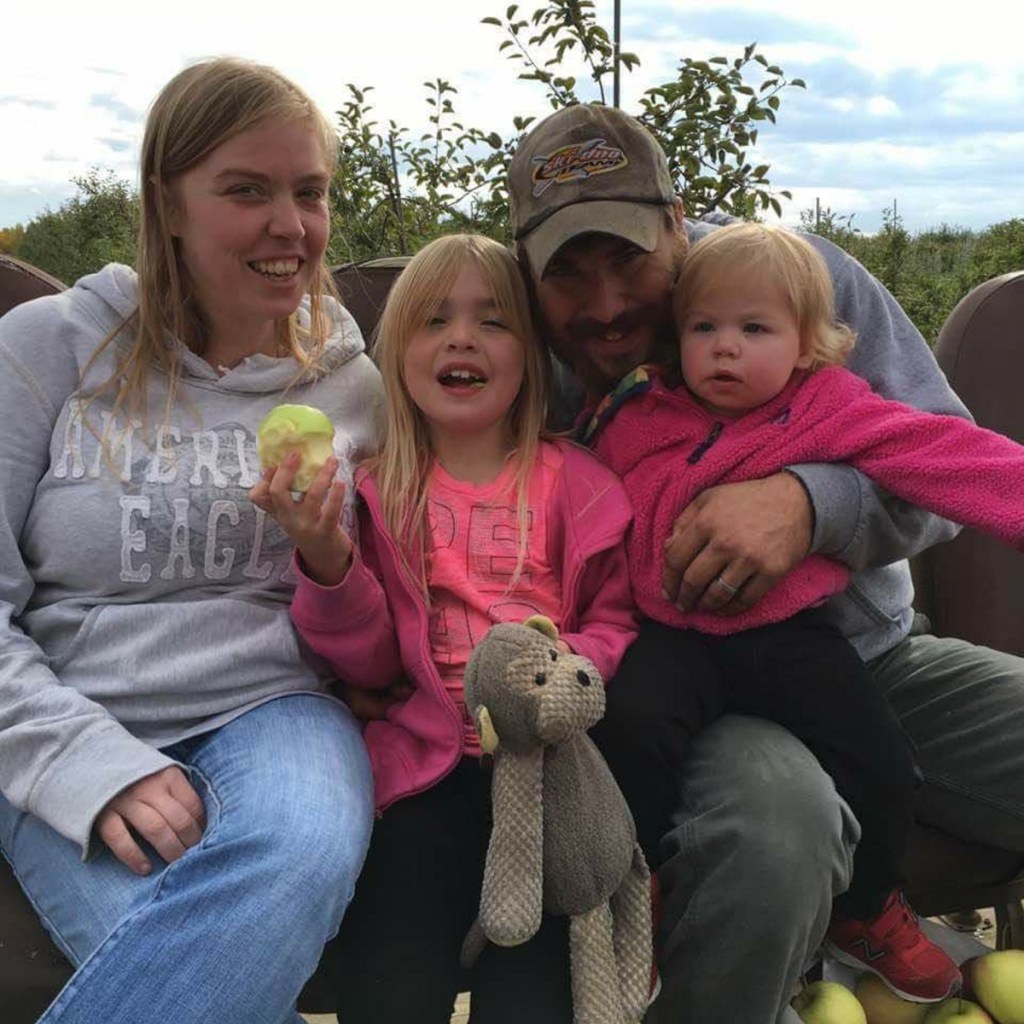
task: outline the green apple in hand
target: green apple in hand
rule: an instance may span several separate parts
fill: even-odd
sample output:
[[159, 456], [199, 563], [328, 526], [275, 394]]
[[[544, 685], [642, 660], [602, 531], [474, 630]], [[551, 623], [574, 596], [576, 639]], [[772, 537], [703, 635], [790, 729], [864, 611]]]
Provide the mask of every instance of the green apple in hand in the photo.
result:
[[275, 407], [262, 421], [257, 431], [256, 440], [257, 453], [264, 469], [277, 466], [293, 451], [300, 453], [301, 461], [292, 486], [295, 491], [306, 491], [333, 451], [334, 428], [329, 418], [319, 409], [307, 405], [283, 404]]
[[982, 1005], [999, 1024], [1024, 1024], [1024, 950], [1008, 949], [986, 954], [972, 959], [964, 963], [961, 968], [964, 975], [965, 992]]
[[866, 1014], [867, 1024], [922, 1024], [930, 1004], [913, 1002], [903, 999], [891, 990], [877, 975], [866, 971], [857, 980], [854, 991]]
[[924, 1017], [924, 1024], [994, 1024], [991, 1016], [979, 1005], [966, 999], [955, 996], [931, 1005]]
[[857, 999], [849, 989], [835, 982], [817, 981], [806, 986], [793, 998], [791, 1005], [805, 1024], [867, 1024], [864, 1011]]

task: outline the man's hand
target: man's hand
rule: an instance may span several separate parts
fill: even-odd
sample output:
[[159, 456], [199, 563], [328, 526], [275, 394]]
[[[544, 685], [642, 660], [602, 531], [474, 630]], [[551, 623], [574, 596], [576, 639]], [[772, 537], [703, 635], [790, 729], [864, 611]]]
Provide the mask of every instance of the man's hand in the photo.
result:
[[813, 512], [808, 495], [799, 480], [790, 473], [782, 472], [763, 479], [712, 487], [698, 495], [678, 517], [666, 546], [662, 581], [664, 597], [688, 611], [696, 609], [734, 614], [752, 606], [808, 554], [813, 528]]
[[345, 702], [356, 718], [366, 721], [381, 720], [387, 718], [387, 711], [393, 704], [403, 702], [408, 699], [413, 690], [412, 684], [406, 679], [402, 679], [383, 689], [370, 689], [354, 686], [338, 681], [332, 688], [334, 693]]
[[109, 802], [98, 816], [96, 827], [98, 835], [118, 859], [137, 875], [149, 875], [152, 865], [137, 842], [136, 837], [148, 842], [167, 863], [174, 861], [199, 842], [205, 827], [205, 810], [202, 801], [182, 771], [177, 766], [169, 766], [134, 783]]

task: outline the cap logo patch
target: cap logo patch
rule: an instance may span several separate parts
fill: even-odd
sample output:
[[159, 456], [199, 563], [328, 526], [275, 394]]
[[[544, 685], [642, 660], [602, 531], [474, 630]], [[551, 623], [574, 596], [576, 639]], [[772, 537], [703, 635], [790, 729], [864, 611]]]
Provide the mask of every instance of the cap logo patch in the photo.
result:
[[534, 168], [532, 174], [533, 187], [532, 194], [535, 198], [540, 196], [553, 184], [575, 181], [618, 169], [627, 165], [629, 161], [623, 150], [617, 147], [606, 145], [606, 139], [598, 138], [580, 143], [575, 143], [560, 148], [547, 156], [533, 157]]

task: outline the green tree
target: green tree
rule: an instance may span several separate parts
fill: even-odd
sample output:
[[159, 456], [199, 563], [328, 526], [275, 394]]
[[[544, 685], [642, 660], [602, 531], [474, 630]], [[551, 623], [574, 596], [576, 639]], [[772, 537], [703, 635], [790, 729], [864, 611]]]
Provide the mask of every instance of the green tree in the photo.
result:
[[[505, 180], [509, 159], [534, 118], [516, 116], [507, 135], [464, 125], [456, 113], [457, 88], [443, 78], [425, 83], [430, 129], [417, 137], [391, 120], [384, 126], [374, 117], [369, 88], [349, 85], [350, 101], [338, 112], [342, 159], [332, 192], [336, 224], [331, 256], [346, 262], [413, 250], [438, 234], [461, 228], [477, 230], [503, 240], [509, 240]], [[697, 215], [714, 209], [749, 217], [769, 209], [780, 210], [778, 196], [768, 182], [769, 165], [750, 160], [762, 122], [775, 123], [784, 89], [805, 87], [801, 79], [789, 79], [751, 44], [734, 60], [719, 56], [705, 61], [682, 58], [674, 79], [646, 90], [635, 113], [664, 146], [676, 187], [688, 212]], [[636, 54], [616, 51], [607, 31], [597, 21], [592, 0], [549, 0], [526, 16], [515, 3], [508, 6], [503, 17], [483, 18], [503, 36], [498, 48], [518, 69], [518, 78], [539, 83], [553, 109], [583, 101], [607, 102], [607, 85], [617, 66], [628, 72], [640, 64]]]
[[131, 185], [116, 176], [113, 171], [93, 168], [86, 175], [72, 179], [79, 192], [59, 206], [56, 211], [49, 210], [28, 224], [18, 248], [17, 256], [69, 284], [109, 262], [134, 263], [138, 218], [138, 197]]
[[24, 236], [25, 230], [24, 226], [19, 223], [10, 227], [4, 228], [0, 228], [0, 253], [16, 256], [19, 247]]
[[971, 287], [993, 277], [1013, 271], [1024, 270], [1024, 219], [1012, 219], [989, 228], [978, 236], [972, 249], [970, 261], [969, 280]]

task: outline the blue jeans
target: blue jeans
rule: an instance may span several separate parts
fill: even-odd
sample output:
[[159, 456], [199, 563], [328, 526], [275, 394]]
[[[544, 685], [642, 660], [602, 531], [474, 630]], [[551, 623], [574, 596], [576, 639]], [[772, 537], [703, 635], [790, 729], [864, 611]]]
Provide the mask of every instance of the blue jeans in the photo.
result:
[[347, 708], [328, 697], [289, 694], [261, 705], [213, 732], [177, 744], [165, 751], [187, 769], [206, 806], [207, 825], [201, 842], [169, 866], [149, 851], [155, 869], [148, 878], [134, 875], [107, 851], [83, 863], [79, 848], [30, 815], [17, 811], [0, 798], [0, 845], [49, 932], [78, 969], [39, 1024], [277, 1024], [300, 1021], [294, 1007], [299, 990], [317, 966], [322, 946], [337, 930], [352, 893], [368, 845], [373, 815], [373, 782], [359, 728]]
[[[696, 737], [680, 786], [674, 826], [662, 841], [660, 961], [663, 990], [645, 1020], [646, 1024], [799, 1024], [788, 1003], [801, 973], [825, 934], [833, 898], [848, 887], [859, 826], [809, 751], [784, 729], [764, 720], [727, 716]], [[917, 753], [924, 780], [916, 801], [917, 818], [964, 837], [1024, 853], [1024, 660], [963, 642], [926, 635], [910, 636], [869, 665]]]

